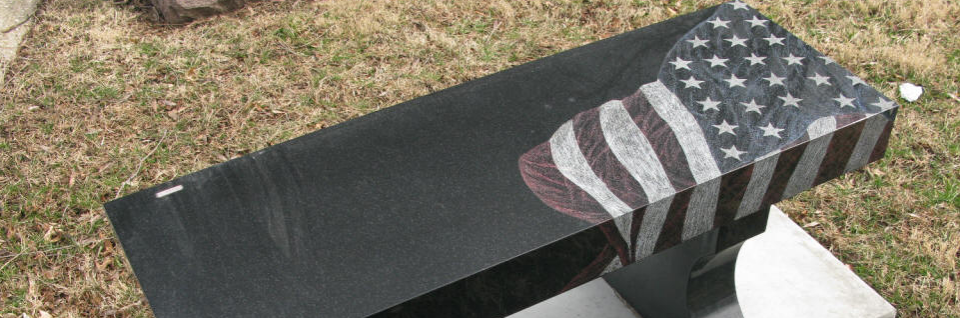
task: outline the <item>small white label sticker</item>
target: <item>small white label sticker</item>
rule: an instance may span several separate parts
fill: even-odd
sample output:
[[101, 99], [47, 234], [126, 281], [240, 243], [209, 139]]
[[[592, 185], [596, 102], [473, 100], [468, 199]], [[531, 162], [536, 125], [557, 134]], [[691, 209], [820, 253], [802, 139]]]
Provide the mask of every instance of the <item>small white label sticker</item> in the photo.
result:
[[160, 191], [155, 194], [156, 198], [161, 198], [166, 196], [177, 192], [182, 190], [184, 186], [180, 185], [175, 186], [165, 190]]

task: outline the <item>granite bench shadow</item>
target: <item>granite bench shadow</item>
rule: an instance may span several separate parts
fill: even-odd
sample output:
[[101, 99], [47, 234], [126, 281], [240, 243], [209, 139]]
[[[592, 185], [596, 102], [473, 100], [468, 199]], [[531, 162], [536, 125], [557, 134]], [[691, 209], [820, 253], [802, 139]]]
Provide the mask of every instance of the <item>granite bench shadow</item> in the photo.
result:
[[[740, 242], [762, 230], [767, 207], [883, 156], [898, 106], [846, 70], [747, 6], [733, 1], [586, 45], [431, 94], [225, 162], [105, 204], [110, 220], [157, 317], [503, 317], [603, 275], [642, 313], [681, 311], [694, 317], [737, 304], [731, 274]], [[629, 281], [652, 271], [665, 281], [647, 283], [648, 290], [629, 289]], [[645, 295], [661, 293], [676, 305], [643, 305]]]

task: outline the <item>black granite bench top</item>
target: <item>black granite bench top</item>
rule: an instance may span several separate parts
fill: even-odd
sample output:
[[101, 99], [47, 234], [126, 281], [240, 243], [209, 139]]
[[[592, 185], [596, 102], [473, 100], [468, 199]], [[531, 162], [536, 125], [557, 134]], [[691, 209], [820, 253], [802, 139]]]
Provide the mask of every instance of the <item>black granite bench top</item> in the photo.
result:
[[545, 58], [401, 104], [228, 161], [107, 203], [106, 210], [157, 317], [230, 317], [503, 316], [753, 212], [883, 156], [897, 106], [854, 75], [751, 8], [733, 1]]

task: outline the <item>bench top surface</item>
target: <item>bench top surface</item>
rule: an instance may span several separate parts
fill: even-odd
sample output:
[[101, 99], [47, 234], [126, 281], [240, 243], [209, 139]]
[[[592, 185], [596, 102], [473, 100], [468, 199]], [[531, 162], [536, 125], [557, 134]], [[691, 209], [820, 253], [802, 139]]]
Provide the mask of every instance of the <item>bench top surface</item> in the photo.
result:
[[854, 75], [752, 9], [735, 2], [689, 14], [542, 59], [416, 99], [234, 159], [107, 203], [106, 210], [157, 316], [278, 316], [365, 317], [480, 274], [493, 281], [526, 277], [539, 298], [671, 246], [881, 157], [897, 106]]

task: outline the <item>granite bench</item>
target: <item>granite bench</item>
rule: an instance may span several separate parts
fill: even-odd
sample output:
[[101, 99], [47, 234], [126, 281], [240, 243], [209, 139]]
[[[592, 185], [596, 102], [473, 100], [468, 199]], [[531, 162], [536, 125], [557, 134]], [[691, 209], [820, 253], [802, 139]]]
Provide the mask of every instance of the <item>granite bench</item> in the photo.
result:
[[882, 157], [898, 106], [860, 79], [744, 3], [730, 2], [586, 45], [419, 98], [234, 159], [106, 203], [107, 214], [157, 317], [503, 317], [603, 275], [642, 314], [653, 316], [704, 316], [721, 309], [736, 311], [736, 294], [731, 275], [740, 242], [763, 231], [768, 206]]

